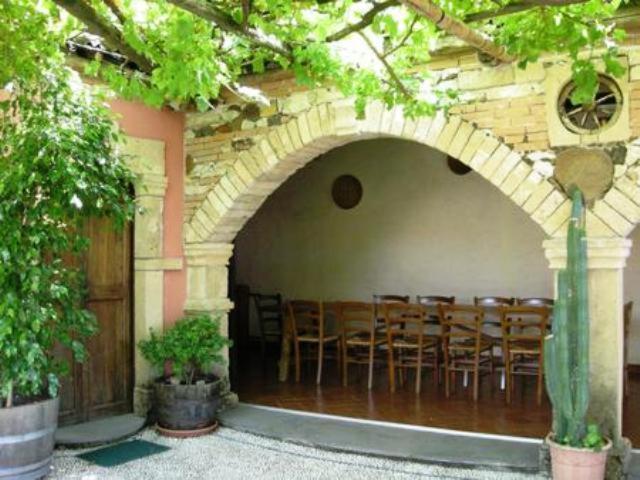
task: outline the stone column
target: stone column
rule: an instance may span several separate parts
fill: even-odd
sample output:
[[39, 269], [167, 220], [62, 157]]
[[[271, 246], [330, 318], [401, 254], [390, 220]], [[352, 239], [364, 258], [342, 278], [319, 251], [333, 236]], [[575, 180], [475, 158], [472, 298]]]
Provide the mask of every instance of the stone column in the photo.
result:
[[[228, 299], [228, 270], [229, 260], [233, 251], [233, 244], [227, 243], [206, 242], [202, 243], [187, 244], [186, 249], [187, 273], [187, 298], [185, 306], [185, 314], [200, 314], [205, 313], [220, 319], [221, 332], [225, 335], [229, 335], [228, 320], [228, 315], [234, 304]], [[227, 348], [223, 355], [226, 361], [215, 373], [224, 380], [221, 410], [237, 404], [238, 400], [237, 396], [230, 391], [229, 376], [229, 353]]]
[[[606, 238], [588, 237], [587, 242], [590, 327], [590, 399], [589, 418], [601, 426], [604, 434], [613, 439], [619, 457], [627, 449], [622, 438], [623, 366], [624, 340], [623, 313], [624, 294], [623, 285], [623, 270], [630, 252], [631, 240], [624, 238]], [[552, 269], [556, 272], [566, 266], [566, 238], [554, 238], [544, 241], [545, 253]]]
[[145, 416], [150, 406], [149, 385], [154, 376], [150, 365], [142, 356], [137, 346], [140, 340], [148, 337], [150, 327], [159, 332], [163, 330], [164, 267], [163, 250], [163, 213], [166, 179], [160, 175], [140, 175], [136, 187], [136, 197], [140, 210], [136, 213], [134, 240], [134, 375], [135, 382], [134, 395], [134, 412]]
[[[233, 243], [197, 243], [195, 244], [187, 244], [186, 249], [187, 271], [187, 298], [185, 306], [185, 313], [205, 313], [215, 316], [220, 316], [222, 332], [228, 335], [228, 314], [233, 305], [228, 296], [228, 264], [233, 251]], [[228, 358], [228, 352], [224, 356]]]

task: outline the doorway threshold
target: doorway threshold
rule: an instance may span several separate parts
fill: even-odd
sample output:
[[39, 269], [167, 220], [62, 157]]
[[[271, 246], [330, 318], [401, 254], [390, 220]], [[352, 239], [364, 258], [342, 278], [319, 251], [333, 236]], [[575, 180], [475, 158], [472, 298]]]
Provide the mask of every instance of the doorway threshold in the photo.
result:
[[501, 470], [539, 472], [539, 451], [542, 443], [540, 439], [468, 432], [371, 420], [284, 409], [258, 405], [241, 403], [236, 407], [220, 414], [222, 425], [241, 431], [305, 445], [339, 451], [412, 461], [453, 465], [471, 468], [486, 467]]
[[55, 435], [55, 440], [56, 446], [71, 448], [79, 448], [92, 447], [116, 442], [127, 438], [134, 435], [143, 429], [146, 423], [146, 418], [133, 414], [126, 414], [102, 418], [81, 423], [58, 428]]

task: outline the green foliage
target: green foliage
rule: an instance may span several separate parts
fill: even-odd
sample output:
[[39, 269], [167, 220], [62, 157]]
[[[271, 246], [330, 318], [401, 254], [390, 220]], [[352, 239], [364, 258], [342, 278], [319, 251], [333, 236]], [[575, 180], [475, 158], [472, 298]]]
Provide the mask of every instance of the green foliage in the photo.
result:
[[553, 333], [545, 339], [544, 357], [545, 377], [547, 390], [553, 406], [553, 432], [556, 442], [574, 447], [599, 448], [603, 445], [603, 440], [596, 425], [587, 425], [586, 416], [589, 403], [589, 328], [587, 269], [587, 250], [583, 196], [579, 189], [574, 188], [571, 194], [573, 204], [567, 239], [567, 267], [558, 273], [558, 294], [553, 313]]
[[[104, 0], [81, 0], [95, 9], [97, 21], [112, 27], [133, 50], [144, 57], [153, 67], [149, 72], [137, 72], [96, 59], [87, 65], [85, 73], [102, 79], [124, 99], [141, 99], [149, 105], [197, 106], [201, 110], [208, 109], [224, 89], [250, 98], [254, 93], [240, 86], [246, 73], [261, 73], [270, 68], [292, 68], [301, 84], [316, 85], [332, 82], [346, 95], [354, 95], [360, 114], [370, 100], [381, 100], [387, 105], [403, 105], [408, 116], [432, 115], [438, 108], [447, 108], [458, 100], [456, 92], [439, 86], [440, 78], [429, 76], [430, 50], [444, 35], [431, 21], [402, 5], [387, 1], [256, 0], [249, 2], [189, 0], [204, 10], [212, 7], [223, 21], [204, 19], [174, 5], [174, 0], [122, 0], [118, 2], [120, 15], [114, 14]], [[602, 62], [604, 72], [619, 78], [625, 70], [618, 58], [618, 45], [625, 35], [610, 19], [622, 5], [622, 0], [594, 0], [562, 6], [531, 5], [515, 0], [437, 0], [447, 14], [462, 21], [515, 56], [520, 67], [536, 61], [545, 53], [567, 54], [571, 61], [573, 77], [577, 85], [572, 95], [574, 104], [590, 101], [596, 93], [597, 71], [594, 61]], [[42, 58], [59, 57], [65, 39], [85, 30], [86, 26], [76, 19], [62, 16], [54, 0], [0, 0], [0, 39], [0, 50], [6, 61], [20, 63], [22, 71], [35, 70]], [[370, 21], [357, 32], [341, 33], [361, 21], [374, 8], [380, 8]], [[359, 33], [367, 36], [387, 65], [365, 45]], [[503, 10], [516, 7], [515, 13], [502, 15]], [[12, 76], [0, 70], [6, 80]], [[483, 19], [473, 19], [480, 12]], [[242, 10], [249, 3], [250, 11]]]
[[224, 362], [222, 352], [225, 347], [230, 346], [231, 342], [220, 333], [220, 319], [213, 319], [207, 314], [180, 319], [175, 325], [160, 335], [150, 329], [150, 338], [139, 342], [138, 346], [144, 357], [157, 369], [163, 373], [166, 366], [170, 366], [172, 374], [180, 378], [182, 384], [192, 384], [197, 380], [198, 376], [208, 372], [214, 364], [220, 364]]
[[[81, 88], [73, 88], [69, 71], [60, 64], [63, 58], [58, 49], [58, 31], [43, 32], [48, 12], [34, 3], [0, 2], [0, 12], [12, 18], [0, 24], [0, 30], [13, 32], [12, 40], [34, 39], [39, 35], [44, 48], [32, 56], [20, 53], [0, 61], [0, 77], [11, 82], [0, 106], [0, 261], [0, 397], [8, 407], [16, 397], [27, 398], [47, 393], [56, 397], [60, 376], [69, 366], [53, 357], [53, 350], [57, 343], [70, 349], [79, 362], [87, 355], [81, 341], [96, 331], [96, 322], [92, 314], [84, 308], [85, 288], [84, 277], [75, 260], [87, 247], [89, 241], [81, 234], [85, 218], [97, 216], [108, 216], [121, 225], [133, 215], [134, 204], [128, 193], [133, 179], [114, 148], [119, 139], [107, 108]], [[3, 51], [17, 51], [14, 46], [3, 43]]]

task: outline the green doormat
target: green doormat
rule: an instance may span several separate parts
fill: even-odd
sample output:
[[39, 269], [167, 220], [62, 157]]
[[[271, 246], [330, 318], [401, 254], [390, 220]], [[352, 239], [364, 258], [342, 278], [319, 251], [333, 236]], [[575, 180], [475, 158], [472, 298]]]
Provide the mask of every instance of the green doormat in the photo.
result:
[[114, 467], [136, 459], [142, 458], [169, 450], [171, 448], [158, 444], [142, 440], [132, 440], [98, 449], [78, 455], [78, 457], [103, 467]]

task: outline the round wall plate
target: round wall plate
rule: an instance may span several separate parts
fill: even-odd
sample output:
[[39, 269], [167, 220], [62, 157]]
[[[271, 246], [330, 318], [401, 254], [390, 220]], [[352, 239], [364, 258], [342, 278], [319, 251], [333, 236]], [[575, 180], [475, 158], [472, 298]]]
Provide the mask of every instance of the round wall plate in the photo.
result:
[[343, 209], [351, 209], [357, 206], [361, 201], [363, 194], [363, 189], [360, 181], [353, 175], [346, 174], [338, 177], [333, 182], [331, 194], [336, 205]]

